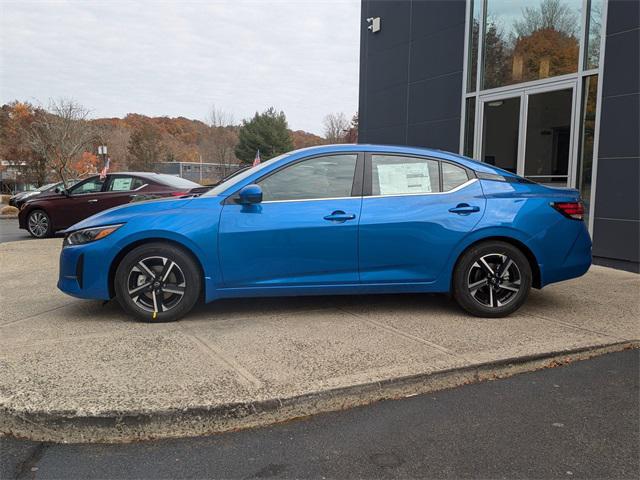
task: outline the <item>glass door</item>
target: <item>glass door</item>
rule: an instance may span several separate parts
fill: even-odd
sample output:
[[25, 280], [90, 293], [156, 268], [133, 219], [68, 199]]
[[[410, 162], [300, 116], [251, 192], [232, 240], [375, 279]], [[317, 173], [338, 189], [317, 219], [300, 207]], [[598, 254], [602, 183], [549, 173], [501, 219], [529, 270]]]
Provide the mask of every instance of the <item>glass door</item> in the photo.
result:
[[522, 95], [514, 97], [487, 99], [482, 104], [481, 154], [479, 158], [484, 162], [517, 174], [520, 145], [520, 124]]
[[500, 94], [494, 94], [480, 97], [480, 107], [476, 113], [477, 134], [475, 147], [476, 157], [485, 162], [541, 183], [558, 186], [566, 186], [570, 185], [574, 144], [573, 137], [575, 112], [575, 82], [563, 82], [562, 84], [540, 88], [517, 89]]
[[569, 170], [572, 148], [572, 134], [573, 104], [574, 92], [573, 88], [526, 94], [526, 119], [524, 155], [524, 176], [537, 182], [554, 186], [567, 186], [569, 181]]

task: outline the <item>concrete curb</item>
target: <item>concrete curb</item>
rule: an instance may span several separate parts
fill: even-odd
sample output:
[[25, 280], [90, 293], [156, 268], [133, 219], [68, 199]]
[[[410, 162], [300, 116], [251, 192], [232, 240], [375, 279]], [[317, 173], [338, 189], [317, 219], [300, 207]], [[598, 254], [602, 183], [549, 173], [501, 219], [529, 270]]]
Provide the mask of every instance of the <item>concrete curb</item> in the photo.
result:
[[67, 411], [28, 411], [0, 406], [0, 431], [4, 434], [36, 441], [67, 443], [121, 443], [146, 440], [198, 436], [273, 424], [321, 413], [361, 406], [382, 400], [402, 398], [479, 382], [498, 379], [545, 368], [551, 368], [572, 362], [587, 359], [608, 353], [640, 348], [640, 341], [636, 340], [506, 359], [451, 369], [316, 392], [290, 398], [274, 399], [249, 403], [240, 403], [188, 408], [181, 410], [146, 412], [128, 412], [114, 411], [98, 416], [83, 416]]
[[6, 215], [0, 214], [0, 219], [16, 219], [18, 218], [18, 214], [10, 214]]

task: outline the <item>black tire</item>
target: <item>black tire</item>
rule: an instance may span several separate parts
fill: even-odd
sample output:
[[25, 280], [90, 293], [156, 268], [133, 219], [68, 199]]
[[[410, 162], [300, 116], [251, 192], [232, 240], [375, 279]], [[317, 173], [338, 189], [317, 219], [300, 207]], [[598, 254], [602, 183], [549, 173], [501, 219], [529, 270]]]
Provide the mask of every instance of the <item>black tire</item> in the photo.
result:
[[48, 215], [44, 210], [39, 209], [35, 209], [29, 213], [26, 220], [27, 230], [33, 238], [38, 238], [40, 239], [50, 237], [52, 233], [52, 229], [50, 217]]
[[458, 304], [465, 310], [475, 316], [489, 318], [504, 317], [519, 309], [526, 300], [530, 290], [532, 281], [531, 267], [525, 255], [516, 247], [508, 243], [499, 241], [486, 241], [472, 247], [461, 256], [454, 270], [453, 283], [453, 294]]
[[118, 265], [114, 280], [114, 289], [118, 302], [126, 312], [146, 322], [170, 322], [180, 319], [192, 309], [199, 299], [202, 285], [202, 276], [199, 268], [193, 257], [183, 249], [168, 243], [155, 242], [141, 245], [127, 254]]

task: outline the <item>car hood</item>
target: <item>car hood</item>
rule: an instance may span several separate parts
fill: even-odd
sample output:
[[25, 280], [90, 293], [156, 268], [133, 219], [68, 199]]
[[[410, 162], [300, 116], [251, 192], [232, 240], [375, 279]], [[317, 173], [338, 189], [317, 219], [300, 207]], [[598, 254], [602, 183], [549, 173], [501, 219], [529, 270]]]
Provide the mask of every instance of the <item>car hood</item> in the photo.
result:
[[128, 204], [116, 207], [100, 212], [77, 223], [65, 230], [65, 232], [69, 232], [85, 228], [129, 222], [132, 217], [144, 215], [156, 215], [160, 212], [166, 212], [182, 208], [192, 201], [194, 198], [185, 198], [183, 199], [166, 199], [145, 201]]

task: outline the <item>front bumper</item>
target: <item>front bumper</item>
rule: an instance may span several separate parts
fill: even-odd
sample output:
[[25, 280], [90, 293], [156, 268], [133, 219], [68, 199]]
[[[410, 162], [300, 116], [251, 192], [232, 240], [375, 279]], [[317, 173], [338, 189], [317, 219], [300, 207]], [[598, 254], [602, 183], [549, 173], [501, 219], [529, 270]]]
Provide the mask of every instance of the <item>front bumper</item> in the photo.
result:
[[99, 242], [82, 245], [68, 246], [62, 249], [60, 257], [58, 288], [65, 293], [78, 298], [106, 300], [110, 299], [109, 284], [109, 269], [112, 259], [101, 246]]

